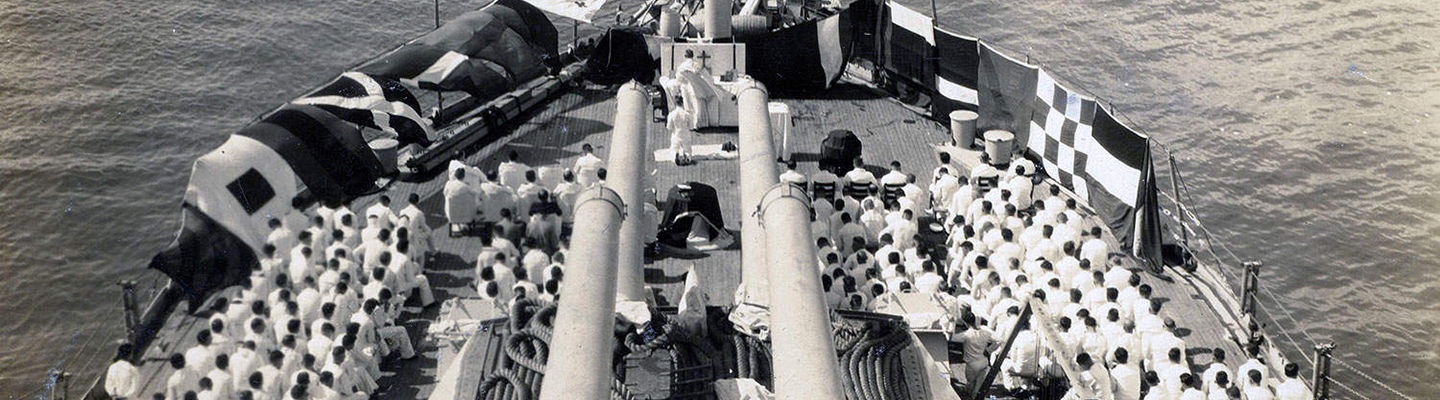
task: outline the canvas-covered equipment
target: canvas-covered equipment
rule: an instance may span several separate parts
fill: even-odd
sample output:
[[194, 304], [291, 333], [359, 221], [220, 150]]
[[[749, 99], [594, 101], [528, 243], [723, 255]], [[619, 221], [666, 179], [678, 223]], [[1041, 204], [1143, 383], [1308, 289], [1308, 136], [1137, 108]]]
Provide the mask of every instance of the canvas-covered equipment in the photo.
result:
[[332, 203], [347, 201], [376, 190], [376, 181], [386, 171], [371, 144], [383, 151], [393, 151], [397, 142], [424, 145], [435, 139], [431, 123], [420, 115], [420, 104], [412, 89], [465, 91], [476, 97], [492, 98], [546, 72], [548, 63], [557, 59], [558, 33], [543, 12], [521, 0], [502, 0], [463, 15], [443, 26], [336, 78], [328, 84], [264, 115], [233, 135], [218, 148], [195, 161], [182, 210], [182, 226], [174, 241], [151, 260], [150, 267], [167, 274], [194, 306], [219, 289], [240, 283], [259, 263], [272, 218], [285, 219], [311, 199]]
[[410, 86], [429, 90], [464, 91], [476, 97], [490, 98], [513, 89], [519, 84], [544, 74], [550, 61], [556, 59], [557, 33], [552, 23], [537, 9], [522, 1], [501, 1], [481, 9], [468, 12], [384, 55], [360, 66], [355, 70], [370, 75], [396, 79]]
[[666, 198], [658, 234], [658, 242], [667, 250], [673, 253], [692, 254], [699, 252], [727, 248], [733, 241], [733, 237], [724, 228], [723, 218], [720, 212], [717, 193], [713, 187], [696, 182], [690, 182], [673, 187]]
[[851, 130], [837, 129], [829, 132], [821, 144], [819, 167], [838, 175], [844, 175], [851, 167], [854, 159], [862, 155], [862, 144], [860, 140]]
[[396, 79], [370, 76], [357, 72], [347, 72], [321, 88], [303, 97], [293, 100], [292, 104], [313, 105], [351, 123], [377, 130], [380, 134], [368, 139], [394, 139], [406, 144], [414, 143], [428, 146], [434, 138], [434, 132], [429, 121], [420, 115], [421, 108], [417, 98]]
[[607, 30], [596, 43], [594, 50], [586, 61], [584, 77], [587, 81], [604, 85], [622, 84], [632, 79], [645, 84], [653, 82], [660, 65], [659, 59], [650, 53], [643, 31], [635, 27], [618, 27]]
[[299, 184], [295, 173], [280, 153], [265, 143], [251, 137], [236, 134], [218, 148], [196, 160], [184, 198], [182, 227], [175, 240], [151, 260], [150, 267], [167, 274], [189, 298], [192, 310], [213, 290], [237, 284], [258, 264], [258, 256], [269, 231], [267, 225], [270, 218], [284, 216], [295, 209], [293, 200], [298, 193]]

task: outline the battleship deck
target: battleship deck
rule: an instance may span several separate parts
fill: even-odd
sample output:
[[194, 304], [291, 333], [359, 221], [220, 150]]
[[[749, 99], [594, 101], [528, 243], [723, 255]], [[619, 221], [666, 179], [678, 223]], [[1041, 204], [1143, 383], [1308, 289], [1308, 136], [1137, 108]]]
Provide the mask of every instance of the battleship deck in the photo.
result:
[[[819, 98], [771, 100], [787, 103], [796, 119], [792, 146], [799, 150], [793, 154], [803, 172], [816, 172], [819, 143], [832, 128], [854, 130], [864, 144], [864, 159], [878, 172], [892, 160], [900, 160], [924, 180], [937, 163], [932, 145], [949, 140], [948, 130], [877, 90], [858, 84], [844, 83]], [[438, 378], [437, 341], [426, 337], [427, 328], [439, 318], [439, 302], [455, 298], [474, 297], [474, 260], [482, 248], [475, 238], [452, 238], [445, 234], [442, 196], [443, 176], [432, 176], [417, 182], [394, 182], [386, 191], [398, 199], [409, 193], [419, 193], [433, 233], [434, 253], [425, 268], [438, 302], [426, 310], [410, 305], [401, 317], [421, 355], [411, 360], [386, 362], [381, 383], [386, 388], [376, 399], [428, 399]], [[588, 86], [565, 92], [521, 117], [509, 127], [482, 140], [482, 149], [465, 157], [466, 162], [493, 170], [502, 155], [517, 149], [525, 162], [535, 167], [556, 164], [568, 166], [581, 154], [581, 144], [593, 144], [602, 157], [608, 153], [609, 134], [616, 109], [613, 89]], [[1165, 314], [1177, 321], [1195, 366], [1210, 362], [1210, 349], [1218, 347], [1237, 355], [1241, 353], [1223, 322], [1191, 280], [1141, 275], [1155, 290], [1155, 299], [1165, 303]], [[677, 301], [686, 271], [693, 265], [708, 288], [711, 304], [731, 304], [740, 278], [740, 253], [738, 245], [693, 259], [663, 258], [647, 261], [645, 276], [661, 301]], [[709, 160], [681, 168], [670, 162], [653, 163], [654, 183], [662, 195], [677, 182], [697, 181], [717, 187], [726, 226], [738, 238], [740, 220], [737, 160]], [[171, 371], [164, 358], [194, 345], [195, 332], [205, 325], [202, 318], [187, 314], [184, 304], [175, 310], [141, 359], [141, 399], [162, 392]], [[668, 146], [668, 136], [661, 123], [651, 123], [647, 144], [650, 151]], [[737, 142], [733, 131], [698, 134], [695, 145]], [[968, 166], [977, 163], [977, 153], [963, 150], [960, 162]], [[351, 208], [361, 210], [375, 201], [375, 195], [356, 200]], [[1123, 265], [1133, 268], [1135, 263], [1126, 256]], [[1084, 213], [1091, 223], [1098, 221], [1092, 213]], [[1231, 357], [1231, 368], [1238, 366], [1238, 357]], [[1120, 248], [1106, 233], [1112, 248]]]

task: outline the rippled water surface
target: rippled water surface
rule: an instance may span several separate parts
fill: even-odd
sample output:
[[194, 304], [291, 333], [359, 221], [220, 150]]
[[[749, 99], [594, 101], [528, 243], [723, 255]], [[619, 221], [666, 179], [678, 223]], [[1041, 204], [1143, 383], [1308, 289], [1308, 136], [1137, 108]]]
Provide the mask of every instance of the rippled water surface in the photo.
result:
[[[1197, 214], [1242, 257], [1266, 260], [1264, 282], [1302, 322], [1298, 328], [1279, 317], [1306, 349], [1309, 337], [1339, 342], [1338, 358], [1417, 398], [1440, 398], [1440, 246], [1440, 53], [1440, 1], [1146, 1], [964, 0], [937, 3], [943, 26], [974, 35], [1044, 64], [1066, 81], [1111, 103], [1143, 130], [1171, 147], [1188, 177]], [[346, 0], [326, 2], [0, 0], [0, 213], [0, 365], [0, 397], [28, 398], [44, 387], [49, 368], [85, 373], [78, 380], [88, 382], [113, 348], [107, 342], [121, 335], [118, 279], [154, 280], [142, 266], [171, 239], [179, 224], [179, 204], [191, 162], [256, 115], [360, 61], [428, 29], [431, 23], [431, 2]], [[1340, 381], [1375, 399], [1387, 393], [1336, 365]], [[452, 16], [467, 5], [449, 1], [442, 9]], [[919, 11], [931, 5], [904, 0]]]

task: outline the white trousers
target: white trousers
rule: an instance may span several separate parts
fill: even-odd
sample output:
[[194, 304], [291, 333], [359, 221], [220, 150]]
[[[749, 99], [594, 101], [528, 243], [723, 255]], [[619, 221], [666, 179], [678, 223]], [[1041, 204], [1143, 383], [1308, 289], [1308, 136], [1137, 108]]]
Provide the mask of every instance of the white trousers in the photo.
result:
[[378, 330], [377, 332], [381, 337], [384, 342], [386, 347], [393, 351], [398, 351], [402, 359], [410, 359], [416, 355], [407, 330], [401, 326], [389, 326]]
[[689, 156], [693, 154], [692, 147], [692, 139], [694, 134], [688, 129], [684, 129], [672, 132], [670, 140], [670, 149], [674, 155], [678, 156], [682, 155]]
[[435, 299], [428, 279], [429, 278], [422, 274], [418, 274], [415, 279], [415, 288], [418, 289], [422, 307], [427, 307], [435, 302]]

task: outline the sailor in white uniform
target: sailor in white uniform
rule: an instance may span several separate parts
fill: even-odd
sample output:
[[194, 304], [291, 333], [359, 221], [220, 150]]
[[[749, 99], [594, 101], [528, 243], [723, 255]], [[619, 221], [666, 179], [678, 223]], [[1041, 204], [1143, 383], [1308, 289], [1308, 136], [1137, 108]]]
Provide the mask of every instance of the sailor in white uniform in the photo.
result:
[[1101, 271], [1108, 271], [1108, 261], [1109, 251], [1108, 244], [1102, 239], [1103, 231], [1099, 226], [1091, 228], [1084, 243], [1081, 247], [1080, 255], [1081, 259], [1089, 260], [1092, 268]]
[[666, 125], [670, 133], [670, 149], [673, 155], [676, 165], [687, 165], [692, 163], [693, 150], [692, 145], [694, 135], [693, 130], [695, 123], [693, 115], [685, 106], [684, 97], [676, 97], [675, 101], [677, 106], [671, 110], [667, 116]]
[[475, 189], [465, 182], [466, 174], [465, 170], [461, 169], [453, 172], [452, 179], [445, 183], [443, 191], [445, 199], [445, 212], [450, 224], [467, 224], [473, 222], [476, 218], [476, 212], [478, 208], [478, 195]]
[[988, 154], [982, 154], [980, 158], [982, 162], [972, 170], [970, 176], [970, 181], [973, 186], [978, 189], [982, 188], [986, 189], [998, 186], [998, 179], [1000, 176], [1000, 172], [990, 164], [990, 159]]
[[529, 166], [520, 162], [518, 151], [510, 150], [505, 161], [500, 164], [497, 170], [499, 176], [500, 184], [515, 190], [519, 188], [524, 183], [527, 172], [533, 172], [533, 169]]
[[1124, 348], [1117, 348], [1112, 353], [1112, 365], [1110, 369], [1110, 375], [1113, 386], [1113, 397], [1117, 400], [1140, 400], [1141, 380], [1138, 369], [1130, 363], [1128, 350]]
[[877, 183], [874, 174], [865, 169], [863, 159], [856, 157], [853, 161], [853, 169], [846, 173], [842, 179], [845, 186], [847, 195], [862, 198], [875, 191]]
[[894, 201], [899, 197], [903, 197], [902, 189], [907, 181], [907, 177], [902, 170], [902, 164], [898, 161], [892, 161], [890, 165], [890, 169], [887, 173], [880, 177], [880, 184], [885, 198], [887, 202]]
[[395, 217], [394, 211], [390, 209], [391, 201], [389, 195], [381, 195], [377, 203], [369, 207], [365, 210], [366, 220], [366, 228], [376, 227], [382, 229], [393, 229], [393, 224]]
[[786, 161], [786, 168], [785, 172], [781, 173], [779, 177], [780, 182], [792, 184], [798, 186], [809, 193], [809, 181], [805, 174], [798, 171], [796, 162], [794, 160]]
[[267, 237], [267, 243], [273, 244], [276, 249], [292, 249], [297, 243], [296, 233], [284, 226], [281, 220], [273, 217], [269, 222], [269, 226], [271, 231]]
[[587, 188], [593, 185], [601, 179], [598, 176], [598, 171], [604, 168], [606, 164], [602, 159], [595, 155], [593, 146], [587, 143], [582, 145], [582, 150], [584, 154], [578, 158], [575, 162], [573, 170], [576, 175], [576, 180], [579, 185]]
[[193, 393], [199, 391], [198, 381], [203, 375], [198, 367], [193, 365], [187, 360], [187, 356], [179, 353], [175, 353], [170, 356], [169, 361], [171, 368], [175, 370], [168, 379], [166, 384], [165, 395], [165, 399], [182, 399], [186, 393]]
[[122, 343], [118, 347], [114, 361], [107, 370], [104, 386], [105, 391], [113, 399], [121, 400], [136, 399], [139, 388], [139, 370], [129, 361], [133, 347], [128, 343]]
[[1285, 380], [1276, 387], [1276, 396], [1278, 400], [1307, 400], [1313, 397], [1309, 389], [1299, 377], [1299, 367], [1294, 363], [1287, 363], [1284, 367]]
[[839, 197], [843, 184], [841, 178], [830, 171], [822, 169], [811, 176], [810, 190], [808, 192], [813, 197], [827, 197], [832, 198]]

